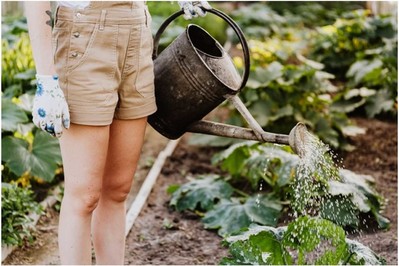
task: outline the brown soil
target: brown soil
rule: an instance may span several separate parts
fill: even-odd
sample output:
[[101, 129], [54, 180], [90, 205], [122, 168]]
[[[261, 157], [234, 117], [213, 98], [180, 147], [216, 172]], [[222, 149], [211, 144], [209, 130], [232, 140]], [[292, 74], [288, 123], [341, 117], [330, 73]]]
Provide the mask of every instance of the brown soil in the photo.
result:
[[[218, 264], [221, 258], [228, 254], [227, 249], [222, 246], [220, 237], [213, 231], [205, 230], [200, 220], [196, 214], [187, 212], [181, 213], [172, 210], [168, 205], [170, 197], [166, 191], [171, 184], [182, 184], [188, 181], [187, 177], [202, 174], [219, 172], [220, 170], [211, 165], [210, 160], [216, 149], [194, 147], [187, 145], [187, 135], [180, 142], [172, 156], [167, 160], [146, 204], [140, 214], [127, 238], [126, 264], [177, 264], [181, 265], [198, 264]], [[384, 122], [377, 120], [355, 119], [358, 125], [367, 129], [367, 133], [353, 138], [351, 143], [357, 148], [353, 152], [342, 154], [344, 167], [357, 173], [372, 175], [375, 179], [377, 191], [388, 200], [386, 208], [382, 214], [392, 222], [389, 230], [384, 231], [374, 227], [350, 237], [359, 241], [367, 246], [386, 259], [388, 265], [398, 265], [397, 250], [397, 124], [392, 122]], [[20, 249], [13, 253], [3, 264], [58, 264], [59, 260], [56, 254], [56, 235], [57, 213], [51, 212], [46, 216], [42, 218], [39, 224], [38, 244]], [[52, 250], [46, 257], [39, 260], [34, 257], [41, 253], [44, 248]], [[163, 141], [162, 137], [155, 135], [148, 141], [152, 143]], [[148, 145], [149, 149], [154, 151], [153, 145]]]
[[[187, 176], [193, 176], [199, 174], [213, 173], [221, 171], [211, 166], [210, 158], [216, 151], [208, 148], [204, 149], [187, 145], [184, 137], [166, 164], [158, 181], [151, 194], [147, 205], [142, 211], [127, 240], [127, 264], [216, 264], [228, 253], [221, 243], [221, 238], [217, 236], [216, 232], [203, 229], [203, 225], [195, 214], [187, 213], [179, 213], [170, 209], [168, 205], [169, 196], [166, 191], [169, 185], [176, 184], [182, 184], [188, 181]], [[397, 256], [397, 124], [375, 120], [355, 119], [358, 125], [367, 129], [367, 133], [353, 138], [351, 143], [357, 148], [352, 152], [342, 155], [345, 168], [361, 174], [368, 174], [375, 178], [377, 191], [383, 195], [388, 201], [383, 215], [391, 220], [391, 228], [385, 232], [374, 227], [350, 237], [357, 240], [364, 244], [386, 259], [387, 264], [396, 265], [398, 261]]]
[[345, 168], [361, 174], [371, 175], [375, 180], [375, 188], [387, 201], [386, 207], [382, 214], [392, 222], [389, 230], [384, 231], [374, 227], [364, 232], [354, 236], [354, 239], [369, 247], [378, 254], [385, 258], [388, 264], [394, 265], [398, 265], [398, 254], [397, 243], [398, 239], [397, 226], [398, 211], [397, 198], [398, 187], [397, 178], [398, 171], [397, 164], [397, 154], [398, 150], [397, 141], [397, 124], [384, 122], [378, 120], [362, 119], [356, 119], [357, 125], [367, 129], [366, 134], [353, 138], [352, 141], [357, 150], [344, 155], [344, 164]]

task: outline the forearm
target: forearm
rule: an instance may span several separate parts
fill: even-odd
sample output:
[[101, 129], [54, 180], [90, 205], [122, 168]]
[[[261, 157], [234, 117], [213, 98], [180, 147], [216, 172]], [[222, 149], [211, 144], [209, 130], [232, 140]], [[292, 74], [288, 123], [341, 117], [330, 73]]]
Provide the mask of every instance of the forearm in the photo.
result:
[[45, 75], [52, 75], [56, 74], [53, 59], [52, 50], [51, 31], [51, 27], [45, 23], [50, 19], [46, 12], [47, 10], [51, 10], [50, 1], [25, 1], [25, 13], [27, 18], [28, 24], [29, 34], [37, 73]]

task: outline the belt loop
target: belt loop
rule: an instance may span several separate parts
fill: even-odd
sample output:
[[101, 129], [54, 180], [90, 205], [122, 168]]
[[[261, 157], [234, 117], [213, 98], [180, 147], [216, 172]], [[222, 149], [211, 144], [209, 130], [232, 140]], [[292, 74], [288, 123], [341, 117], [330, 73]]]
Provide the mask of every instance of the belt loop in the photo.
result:
[[106, 15], [106, 10], [102, 10], [101, 13], [100, 19], [99, 30], [102, 30], [100, 31], [104, 30], [105, 21]]
[[147, 12], [148, 12], [146, 8], [144, 8], [145, 20], [146, 27], [148, 27], [148, 16]]
[[53, 22], [52, 27], [54, 27], [57, 23], [58, 14], [60, 6], [58, 4], [57, 7], [56, 6], [55, 11], [53, 15]]

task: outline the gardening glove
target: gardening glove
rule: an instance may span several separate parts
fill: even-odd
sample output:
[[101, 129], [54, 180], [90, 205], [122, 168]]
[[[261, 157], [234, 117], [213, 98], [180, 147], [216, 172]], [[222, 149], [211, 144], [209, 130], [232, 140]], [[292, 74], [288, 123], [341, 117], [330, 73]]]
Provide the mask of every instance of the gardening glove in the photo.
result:
[[183, 17], [187, 20], [191, 19], [194, 17], [198, 17], [198, 15], [202, 17], [206, 15], [206, 12], [202, 10], [201, 6], [202, 7], [206, 9], [212, 9], [212, 8], [207, 1], [178, 1], [178, 3], [180, 7], [184, 11], [184, 15]]
[[68, 106], [63, 93], [59, 85], [58, 76], [42, 75], [36, 75], [37, 83], [37, 87], [36, 94], [34, 98], [32, 114], [33, 116], [33, 123], [38, 127], [52, 135], [58, 138], [61, 137], [64, 126], [67, 130], [70, 125], [70, 118]]

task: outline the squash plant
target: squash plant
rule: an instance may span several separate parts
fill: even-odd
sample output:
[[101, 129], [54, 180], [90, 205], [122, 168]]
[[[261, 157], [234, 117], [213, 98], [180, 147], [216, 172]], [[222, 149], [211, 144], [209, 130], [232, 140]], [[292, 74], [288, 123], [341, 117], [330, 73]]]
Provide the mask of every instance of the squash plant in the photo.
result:
[[367, 247], [356, 241], [346, 238], [344, 230], [330, 221], [319, 218], [303, 216], [291, 222], [286, 226], [276, 228], [268, 226], [261, 226], [253, 224], [247, 229], [237, 235], [231, 236], [225, 239], [225, 243], [229, 248], [230, 255], [224, 258], [219, 264], [226, 265], [331, 265], [386, 265], [384, 258], [380, 257]]
[[[290, 208], [300, 214], [309, 200], [316, 199], [320, 202], [318, 215], [348, 229], [358, 229], [361, 225], [360, 221], [362, 216], [369, 215], [378, 223], [379, 227], [385, 229], [389, 227], [390, 221], [381, 215], [385, 202], [383, 198], [373, 187], [374, 180], [371, 176], [357, 174], [348, 170], [339, 170], [334, 166], [326, 170], [322, 167], [316, 168], [314, 175], [321, 177], [313, 181], [319, 183], [315, 188], [323, 187], [327, 189], [299, 190], [299, 196], [293, 198], [293, 186], [298, 186], [297, 169], [299, 158], [291, 152], [289, 147], [281, 147], [249, 141], [233, 145], [229, 148], [215, 155], [212, 162], [219, 166], [229, 174], [225, 176], [200, 176], [185, 184], [174, 187], [170, 204], [179, 211], [189, 210], [199, 212], [203, 217], [203, 221], [206, 228], [217, 229], [222, 236], [231, 234], [253, 222], [263, 225], [276, 225], [284, 209], [292, 201]], [[326, 154], [327, 160], [330, 155]]]
[[395, 118], [397, 111], [397, 28], [391, 15], [371, 16], [368, 10], [358, 10], [345, 13], [342, 18], [337, 19], [334, 24], [318, 28], [318, 33], [313, 40], [311, 52], [311, 57], [325, 64], [327, 71], [332, 71], [338, 79], [345, 81], [345, 87], [335, 96], [332, 108], [334, 111], [343, 110], [348, 113], [359, 110], [364, 111], [367, 117], [374, 117], [380, 114], [384, 114], [391, 118]]
[[362, 9], [345, 13], [332, 24], [317, 28], [317, 34], [313, 40], [311, 52], [311, 58], [322, 63], [326, 66], [326, 70], [335, 74], [339, 79], [344, 80], [346, 72], [349, 68], [357, 59], [358, 53], [363, 53], [367, 50], [383, 47], [386, 39], [396, 39], [396, 29], [391, 16], [372, 16], [369, 10]]
[[[289, 147], [277, 146], [250, 141], [236, 144], [214, 156], [213, 162], [231, 175], [218, 176], [214, 175], [200, 176], [181, 186], [174, 185], [170, 205], [181, 211], [194, 211], [201, 216], [205, 229], [216, 229], [219, 235], [225, 238], [230, 251], [230, 256], [223, 259], [220, 264], [234, 265], [251, 264], [271, 265], [282, 264], [371, 264], [376, 265], [383, 264], [385, 261], [368, 248], [357, 242], [345, 238], [345, 229], [356, 229], [360, 227], [361, 214], [366, 214], [374, 218], [380, 228], [389, 228], [389, 221], [380, 213], [384, 206], [384, 200], [372, 186], [373, 177], [357, 174], [348, 170], [339, 170], [333, 166], [326, 168], [322, 166], [316, 166], [314, 172], [309, 174], [315, 177], [313, 184], [315, 188], [325, 187], [325, 190], [316, 189], [303, 191], [294, 197], [292, 189], [299, 184], [298, 170], [299, 158], [291, 152]], [[290, 209], [297, 214], [287, 226], [277, 227], [281, 214]], [[301, 208], [307, 208], [307, 202], [312, 199], [318, 201], [317, 210], [312, 209], [308, 212], [303, 212]], [[304, 201], [300, 204], [292, 204], [296, 201]], [[331, 160], [328, 153], [326, 160]], [[317, 216], [309, 217], [310, 213]]]

